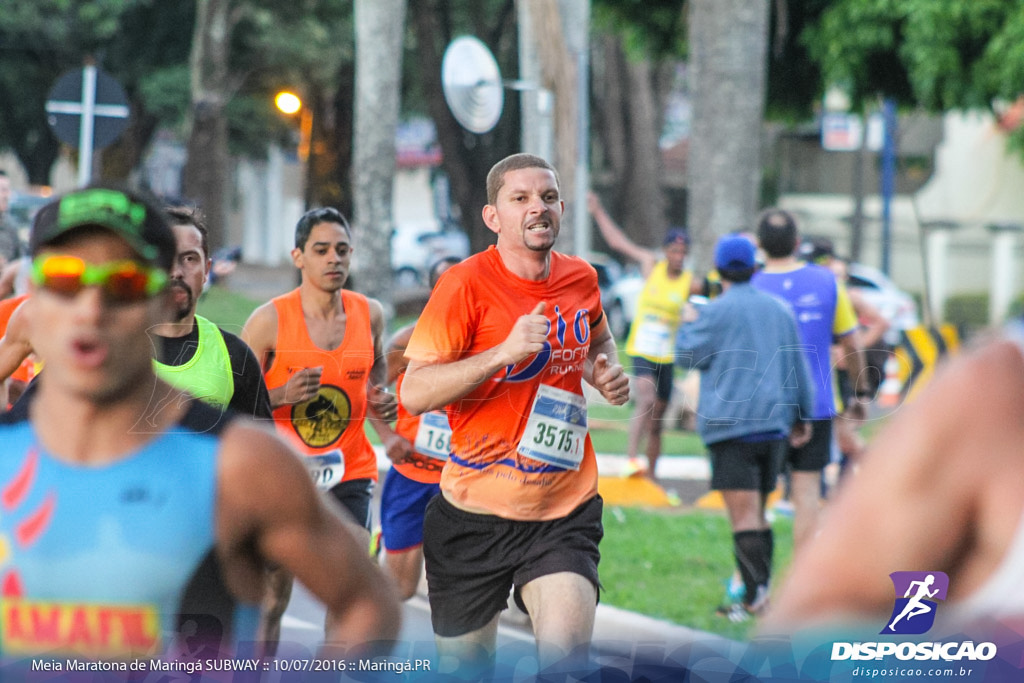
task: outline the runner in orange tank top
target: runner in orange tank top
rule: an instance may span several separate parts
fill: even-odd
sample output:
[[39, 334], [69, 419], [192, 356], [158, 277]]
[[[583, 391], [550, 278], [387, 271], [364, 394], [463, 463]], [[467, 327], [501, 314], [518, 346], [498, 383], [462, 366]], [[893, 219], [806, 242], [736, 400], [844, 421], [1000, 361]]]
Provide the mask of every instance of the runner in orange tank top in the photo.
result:
[[[394, 421], [396, 409], [395, 395], [386, 392], [387, 370], [383, 347], [384, 315], [380, 302], [343, 289], [349, 274], [352, 250], [351, 233], [345, 217], [334, 208], [321, 208], [305, 213], [297, 223], [292, 258], [301, 275], [300, 287], [255, 309], [240, 334], [261, 361], [278, 431], [302, 454], [319, 489], [327, 491], [361, 528], [358, 533], [368, 546], [372, 492], [378, 476], [375, 453], [364, 432], [364, 419]], [[279, 595], [289, 588], [280, 576]]]
[[584, 665], [596, 607], [602, 502], [597, 493], [597, 468], [586, 425], [586, 406], [581, 383], [584, 378], [613, 405], [628, 400], [628, 386], [601, 305], [595, 270], [583, 260], [553, 252], [564, 208], [555, 169], [540, 157], [518, 153], [494, 165], [487, 177], [488, 205], [483, 208], [484, 223], [498, 236], [497, 245], [453, 267], [441, 278], [416, 326], [406, 352], [409, 363], [400, 392], [403, 405], [414, 415], [446, 407], [453, 432], [451, 453], [442, 473], [441, 493], [428, 504], [424, 522], [424, 550], [432, 622], [440, 655], [460, 659], [463, 673], [486, 677], [493, 665], [497, 620], [511, 590], [532, 619], [541, 668], [570, 657], [565, 666]]
[[35, 375], [37, 370], [36, 360], [30, 356], [32, 348], [27, 336], [26, 311], [20, 309], [30, 295], [26, 293], [5, 299], [0, 302], [0, 378], [6, 378], [0, 385], [0, 406], [7, 407], [15, 402]]
[[[380, 509], [382, 540], [385, 553], [385, 566], [398, 585], [400, 597], [405, 601], [416, 593], [422, 574], [423, 556], [423, 522], [426, 505], [438, 493], [442, 469], [449, 457], [451, 433], [446, 411], [440, 410], [417, 416], [411, 415], [399, 404], [398, 415], [393, 432], [388, 426], [380, 433], [393, 467], [387, 472], [381, 491]], [[407, 363], [404, 354], [415, 325], [410, 324], [397, 331], [387, 343], [388, 379], [400, 388]], [[441, 275], [461, 259], [448, 257], [432, 265], [429, 276], [432, 289]]]

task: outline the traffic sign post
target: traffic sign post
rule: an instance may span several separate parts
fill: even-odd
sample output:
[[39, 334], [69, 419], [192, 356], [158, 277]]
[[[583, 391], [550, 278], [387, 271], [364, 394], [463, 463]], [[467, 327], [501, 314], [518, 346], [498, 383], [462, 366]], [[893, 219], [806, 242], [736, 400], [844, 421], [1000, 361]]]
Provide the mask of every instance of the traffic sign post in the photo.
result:
[[130, 111], [127, 98], [122, 87], [112, 76], [92, 65], [88, 65], [80, 69], [75, 69], [62, 75], [50, 92], [46, 105], [48, 121], [56, 136], [67, 144], [79, 147], [78, 183], [80, 187], [88, 184], [91, 178], [93, 150], [102, 148], [112, 143], [126, 127]]

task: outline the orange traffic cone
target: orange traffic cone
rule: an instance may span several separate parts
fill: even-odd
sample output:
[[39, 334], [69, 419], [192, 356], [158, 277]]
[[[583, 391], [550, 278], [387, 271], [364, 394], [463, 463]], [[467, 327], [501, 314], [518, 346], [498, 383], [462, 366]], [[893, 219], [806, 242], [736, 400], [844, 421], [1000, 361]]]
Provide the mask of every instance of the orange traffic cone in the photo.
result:
[[902, 386], [899, 377], [899, 362], [894, 354], [891, 354], [885, 364], [885, 378], [879, 389], [878, 396], [878, 404], [882, 407], [890, 408], [897, 406], [900, 400]]

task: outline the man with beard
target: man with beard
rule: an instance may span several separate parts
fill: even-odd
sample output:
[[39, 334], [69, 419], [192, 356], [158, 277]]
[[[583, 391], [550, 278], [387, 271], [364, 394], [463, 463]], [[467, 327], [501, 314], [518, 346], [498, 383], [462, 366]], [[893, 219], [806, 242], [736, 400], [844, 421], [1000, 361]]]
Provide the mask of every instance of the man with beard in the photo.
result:
[[460, 660], [460, 673], [487, 677], [494, 667], [498, 620], [512, 590], [516, 604], [531, 616], [541, 669], [560, 662], [569, 667], [586, 666], [598, 595], [599, 545], [603, 532], [596, 457], [587, 428], [584, 379], [614, 406], [628, 401], [629, 386], [603, 312], [595, 269], [581, 259], [553, 251], [564, 210], [557, 173], [546, 160], [529, 154], [515, 154], [495, 164], [487, 175], [488, 204], [481, 210], [486, 227], [497, 235], [497, 244], [449, 269], [435, 286], [404, 353], [409, 362], [400, 392], [402, 404], [412, 416], [446, 408], [452, 431], [449, 456], [441, 473], [440, 491], [426, 507], [423, 534], [431, 618], [439, 654]]
[[[270, 399], [259, 364], [252, 350], [237, 336], [221, 329], [205, 318], [196, 314], [196, 305], [211, 268], [205, 222], [197, 209], [171, 207], [164, 210], [175, 236], [177, 249], [168, 284], [176, 305], [172, 320], [154, 327], [150, 334], [155, 343], [154, 369], [159, 377], [177, 389], [184, 389], [199, 399], [222, 410], [227, 409], [259, 419], [271, 420]], [[33, 349], [26, 336], [30, 302], [24, 301], [10, 317], [5, 336], [0, 341], [0, 377], [8, 378]]]
[[178, 388], [186, 390], [206, 403], [260, 419], [271, 420], [270, 397], [263, 379], [261, 368], [252, 350], [237, 336], [221, 329], [205, 318], [196, 314], [196, 306], [210, 271], [211, 263], [208, 246], [208, 232], [200, 212], [196, 209], [172, 207], [165, 210], [176, 238], [177, 251], [170, 275], [169, 287], [175, 302], [174, 320], [153, 328], [157, 353], [154, 365], [159, 378]]

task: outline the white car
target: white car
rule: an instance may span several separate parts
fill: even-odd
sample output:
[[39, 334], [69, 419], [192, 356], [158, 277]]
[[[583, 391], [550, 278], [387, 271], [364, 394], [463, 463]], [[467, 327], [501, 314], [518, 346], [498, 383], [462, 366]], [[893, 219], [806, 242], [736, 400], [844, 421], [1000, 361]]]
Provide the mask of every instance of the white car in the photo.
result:
[[887, 343], [894, 346], [899, 343], [901, 331], [917, 327], [920, 323], [917, 305], [913, 297], [902, 290], [877, 268], [858, 263], [850, 263], [848, 270], [847, 288], [857, 289], [871, 305], [878, 309], [879, 313], [891, 324], [884, 339]]
[[427, 285], [428, 269], [440, 259], [451, 256], [464, 259], [470, 254], [469, 238], [462, 230], [444, 227], [437, 221], [399, 223], [392, 234], [391, 245], [391, 261], [395, 284], [400, 288], [411, 288]]

